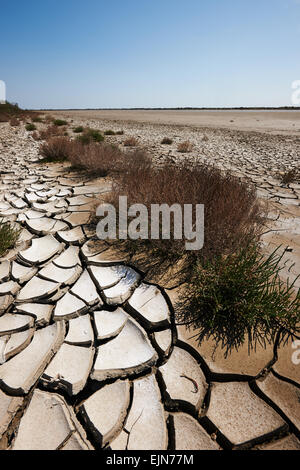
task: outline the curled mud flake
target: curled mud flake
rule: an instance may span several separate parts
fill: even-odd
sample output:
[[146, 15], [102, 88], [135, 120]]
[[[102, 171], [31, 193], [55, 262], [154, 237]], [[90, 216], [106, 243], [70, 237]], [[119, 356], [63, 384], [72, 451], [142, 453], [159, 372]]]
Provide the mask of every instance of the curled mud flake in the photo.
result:
[[193, 379], [183, 374], [184, 375], [179, 376], [186, 379], [192, 382], [194, 386], [194, 390], [192, 390], [192, 393], [198, 393], [198, 389], [199, 390], [197, 382]]

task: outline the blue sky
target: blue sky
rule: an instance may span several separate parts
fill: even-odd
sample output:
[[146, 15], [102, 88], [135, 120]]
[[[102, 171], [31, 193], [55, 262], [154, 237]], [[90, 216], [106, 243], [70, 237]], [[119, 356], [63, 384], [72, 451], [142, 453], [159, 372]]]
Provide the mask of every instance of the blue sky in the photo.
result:
[[8, 99], [28, 108], [145, 107], [208, 106], [274, 106], [291, 105], [291, 83], [295, 80], [300, 80], [300, 0], [84, 0], [56, 0], [4, 2], [0, 0], [0, 34], [1, 44], [0, 79], [6, 82]]

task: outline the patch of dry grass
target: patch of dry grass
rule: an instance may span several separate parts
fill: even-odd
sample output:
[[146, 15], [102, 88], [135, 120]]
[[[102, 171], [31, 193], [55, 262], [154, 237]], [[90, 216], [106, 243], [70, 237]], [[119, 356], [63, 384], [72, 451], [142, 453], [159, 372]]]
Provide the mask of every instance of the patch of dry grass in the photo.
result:
[[177, 149], [178, 152], [183, 153], [188, 153], [192, 151], [193, 147], [193, 146], [190, 141], [185, 141], [183, 142], [178, 144]]

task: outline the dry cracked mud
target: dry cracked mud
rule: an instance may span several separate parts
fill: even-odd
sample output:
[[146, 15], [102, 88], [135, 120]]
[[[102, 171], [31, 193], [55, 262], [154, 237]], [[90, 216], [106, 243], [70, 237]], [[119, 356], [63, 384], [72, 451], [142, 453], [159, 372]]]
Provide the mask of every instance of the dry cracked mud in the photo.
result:
[[[67, 172], [64, 164], [46, 165], [38, 162], [38, 145], [23, 128], [13, 129], [6, 124], [0, 124], [0, 216], [23, 229], [17, 245], [0, 260], [0, 449], [31, 449], [86, 450], [108, 448], [115, 450], [164, 449], [190, 450], [250, 448], [269, 449], [300, 449], [300, 391], [299, 366], [292, 365], [290, 344], [281, 350], [258, 350], [249, 357], [243, 350], [226, 360], [207, 342], [198, 349], [184, 329], [176, 327], [173, 304], [174, 291], [147, 281], [142, 273], [118, 260], [92, 237], [88, 226], [93, 200], [110, 190], [109, 180], [102, 179], [90, 181], [75, 173]], [[261, 195], [273, 201], [275, 215], [269, 233], [273, 238], [265, 240], [266, 245], [276, 243], [276, 236], [286, 236], [286, 241], [299, 255], [299, 210], [300, 184], [284, 188], [265, 170], [257, 167], [264, 162], [250, 164], [242, 153], [237, 171], [256, 183]]]

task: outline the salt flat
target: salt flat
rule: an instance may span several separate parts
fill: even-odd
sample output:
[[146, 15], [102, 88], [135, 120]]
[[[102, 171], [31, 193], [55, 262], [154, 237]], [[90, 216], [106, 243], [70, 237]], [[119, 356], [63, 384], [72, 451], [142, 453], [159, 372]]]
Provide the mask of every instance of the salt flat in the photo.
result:
[[253, 110], [115, 110], [61, 110], [55, 111], [55, 115], [78, 119], [83, 119], [138, 122], [166, 124], [172, 125], [196, 127], [221, 128], [237, 130], [253, 131], [257, 131], [276, 134], [296, 134], [300, 135], [300, 111], [295, 110], [273, 110], [267, 111]]

